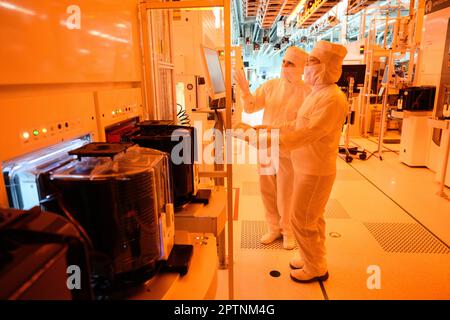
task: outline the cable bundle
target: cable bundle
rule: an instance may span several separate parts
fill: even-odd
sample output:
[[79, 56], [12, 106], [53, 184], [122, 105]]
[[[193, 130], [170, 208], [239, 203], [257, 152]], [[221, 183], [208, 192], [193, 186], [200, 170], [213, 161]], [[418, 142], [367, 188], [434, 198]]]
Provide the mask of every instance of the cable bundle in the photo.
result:
[[190, 126], [190, 119], [189, 114], [187, 114], [185, 109], [183, 109], [182, 105], [181, 105], [177, 103], [178, 109], [177, 113], [177, 117], [179, 121], [180, 124], [183, 125]]

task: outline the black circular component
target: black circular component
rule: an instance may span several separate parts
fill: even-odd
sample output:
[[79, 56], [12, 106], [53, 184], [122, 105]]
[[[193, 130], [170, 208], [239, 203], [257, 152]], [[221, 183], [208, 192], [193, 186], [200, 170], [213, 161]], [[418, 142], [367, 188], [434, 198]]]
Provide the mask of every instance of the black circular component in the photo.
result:
[[361, 153], [359, 156], [359, 157], [361, 160], [365, 160], [367, 158], [367, 154], [365, 153]]
[[270, 276], [275, 277], [280, 277], [281, 273], [280, 272], [276, 270], [273, 270], [269, 272]]
[[113, 157], [118, 154], [124, 151], [132, 145], [132, 143], [112, 143], [96, 142], [92, 142], [81, 147], [73, 150], [69, 151], [69, 155], [75, 155], [80, 158], [85, 157]]
[[188, 85], [187, 83], [187, 88], [188, 90], [192, 90], [193, 88], [193, 86], [190, 82]]

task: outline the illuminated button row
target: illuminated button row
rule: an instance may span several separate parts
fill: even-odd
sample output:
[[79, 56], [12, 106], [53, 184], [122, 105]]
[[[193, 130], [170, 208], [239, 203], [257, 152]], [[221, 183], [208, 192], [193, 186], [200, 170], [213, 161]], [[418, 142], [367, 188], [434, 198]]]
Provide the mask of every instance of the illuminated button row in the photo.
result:
[[[45, 134], [49, 131], [45, 128], [44, 128], [40, 131], [36, 129], [35, 129], [31, 132], [33, 136], [37, 137], [40, 133]], [[31, 135], [30, 134], [28, 131], [26, 131], [22, 133], [22, 137], [26, 140], [30, 138]]]
[[[37, 137], [42, 134], [46, 135], [47, 134], [49, 130], [45, 127], [40, 130], [36, 129], [32, 130], [31, 133], [27, 131], [25, 131], [22, 133], [22, 137], [24, 140], [28, 140], [31, 136], [32, 135], [35, 137]], [[70, 123], [66, 122], [63, 124], [58, 124], [57, 127], [58, 129], [62, 129], [63, 127], [68, 128]], [[49, 131], [53, 131], [55, 127], [51, 126]]]
[[132, 111], [132, 107], [125, 107], [127, 108], [120, 109], [116, 109], [111, 112], [113, 116], [118, 115], [122, 113], [128, 112]]

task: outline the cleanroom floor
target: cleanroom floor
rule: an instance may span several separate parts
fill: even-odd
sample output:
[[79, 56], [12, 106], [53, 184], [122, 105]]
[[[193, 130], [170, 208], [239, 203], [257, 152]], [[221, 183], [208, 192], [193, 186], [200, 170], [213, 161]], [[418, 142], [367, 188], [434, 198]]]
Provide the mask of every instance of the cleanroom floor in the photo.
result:
[[[337, 164], [337, 176], [325, 215], [327, 226], [327, 255], [330, 278], [324, 283], [301, 284], [290, 281], [288, 261], [295, 253], [280, 248], [281, 241], [265, 248], [257, 242], [265, 229], [263, 205], [260, 197], [256, 165], [238, 164], [233, 166], [233, 182], [235, 198], [238, 202], [234, 232], [234, 299], [442, 299], [450, 299], [450, 202], [436, 195], [438, 185], [434, 178], [434, 173], [425, 168], [411, 168], [399, 162], [397, 153], [384, 152], [382, 161], [375, 157], [362, 161], [356, 158], [349, 164], [339, 158]], [[216, 299], [228, 299], [228, 270], [219, 270]], [[378, 146], [368, 139], [355, 139], [357, 143], [372, 151]], [[281, 274], [277, 278], [270, 275], [270, 271], [277, 271]], [[398, 149], [399, 145], [385, 145], [392, 150]], [[445, 190], [450, 196], [450, 188]], [[372, 288], [375, 283], [380, 286]]]

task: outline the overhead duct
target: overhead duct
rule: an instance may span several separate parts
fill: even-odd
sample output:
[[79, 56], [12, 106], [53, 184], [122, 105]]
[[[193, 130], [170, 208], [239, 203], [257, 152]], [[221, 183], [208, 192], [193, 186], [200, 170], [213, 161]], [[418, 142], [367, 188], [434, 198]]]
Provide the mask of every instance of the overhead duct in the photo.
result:
[[242, 6], [241, 8], [242, 2], [241, 4], [239, 0], [233, 0], [232, 6], [233, 6], [234, 11], [235, 21], [237, 24], [237, 25], [239, 32], [239, 37], [243, 37], [244, 36], [244, 32], [242, 24], [243, 20], [242, 13]]
[[273, 43], [277, 41], [278, 40], [277, 31], [278, 26], [277, 25], [278, 22], [282, 21], [282, 20], [281, 16], [278, 21], [275, 22], [269, 33], [269, 38], [271, 43]]
[[253, 36], [253, 42], [259, 42], [260, 37], [260, 33], [261, 29], [257, 24], [254, 25]]

